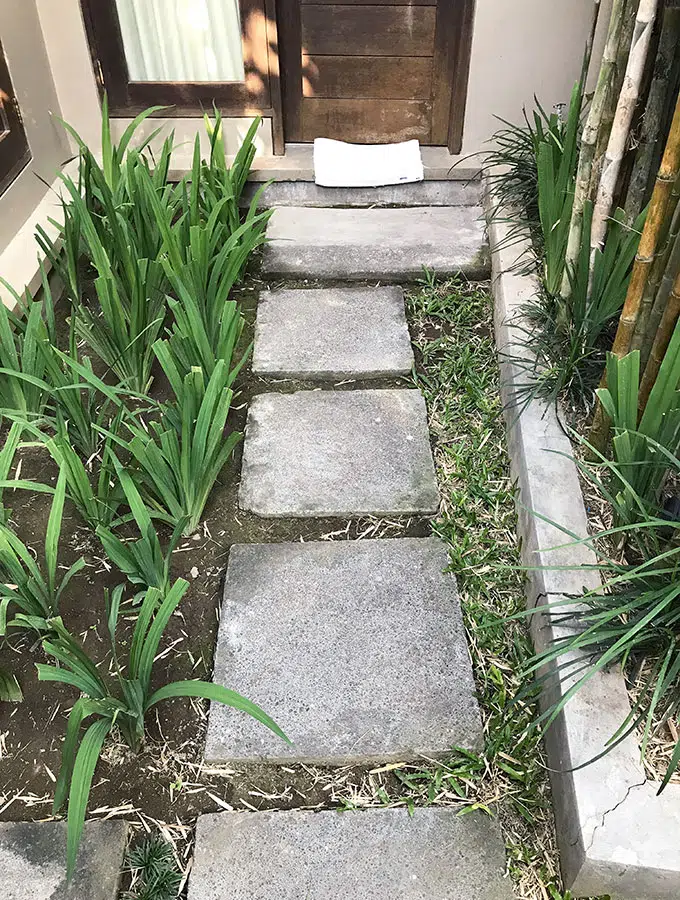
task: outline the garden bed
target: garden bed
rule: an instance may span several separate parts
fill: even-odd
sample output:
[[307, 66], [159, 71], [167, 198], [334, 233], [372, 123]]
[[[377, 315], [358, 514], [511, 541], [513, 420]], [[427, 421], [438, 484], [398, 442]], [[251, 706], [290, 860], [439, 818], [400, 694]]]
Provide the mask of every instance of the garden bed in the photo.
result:
[[[134, 824], [133, 842], [157, 827], [174, 845], [180, 867], [188, 874], [196, 815], [225, 808], [244, 809], [336, 808], [405, 805], [481, 806], [501, 818], [511, 874], [522, 900], [538, 900], [560, 885], [548, 786], [538, 738], [522, 734], [534, 707], [510, 702], [519, 684], [519, 671], [529, 652], [524, 622], [504, 623], [503, 616], [516, 612], [522, 604], [522, 576], [510, 570], [517, 562], [512, 495], [504, 446], [493, 347], [490, 299], [484, 287], [450, 284], [412, 287], [407, 306], [417, 365], [417, 382], [426, 396], [438, 478], [443, 498], [442, 513], [432, 527], [428, 520], [264, 520], [238, 509], [237, 499], [240, 465], [240, 446], [213, 489], [197, 538], [183, 539], [173, 557], [173, 577], [185, 576], [192, 586], [165, 634], [154, 676], [159, 683], [178, 678], [209, 678], [228, 551], [231, 543], [430, 535], [433, 526], [449, 548], [468, 628], [485, 730], [485, 751], [477, 757], [454, 754], [450, 760], [380, 768], [255, 765], [236, 771], [202, 765], [207, 708], [203, 701], [174, 700], [161, 706], [149, 722], [147, 739], [141, 754], [133, 755], [120, 740], [109, 745], [98, 766], [88, 807], [90, 817], [120, 817]], [[17, 674], [26, 695], [23, 703], [4, 708], [0, 817], [6, 821], [49, 818], [66, 717], [76, 695], [72, 689], [36, 681], [34, 663], [41, 655], [30, 637], [13, 636], [2, 657]], [[98, 542], [69, 506], [64, 525], [63, 566], [83, 553], [89, 566], [72, 583], [63, 604], [64, 617], [97, 658], [105, 657], [101, 618], [104, 590], [120, 582], [121, 574], [107, 571]], [[40, 551], [51, 500], [46, 495], [18, 492], [6, 497], [21, 536]], [[240, 373], [230, 425], [242, 429], [250, 396], [271, 388], [272, 382], [253, 377], [248, 366]], [[43, 450], [31, 448], [21, 453], [23, 478], [54, 479], [55, 468]], [[242, 343], [250, 343], [258, 291], [267, 287], [251, 274], [239, 294], [247, 323]], [[276, 382], [277, 391], [312, 387], [304, 383]], [[404, 380], [380, 384], [384, 387], [404, 386]], [[347, 383], [335, 387], [352, 391], [358, 383]], [[160, 378], [151, 393], [164, 392]]]
[[[211, 492], [199, 532], [181, 541], [173, 556], [171, 577], [189, 580], [191, 587], [165, 633], [161, 656], [154, 669], [154, 682], [210, 677], [224, 576], [230, 546], [236, 543], [270, 542], [388, 536], [422, 536], [430, 533], [428, 521], [411, 518], [384, 521], [371, 519], [262, 519], [237, 507], [242, 447], [241, 443]], [[220, 806], [206, 794], [208, 790], [236, 808], [300, 805], [291, 786], [282, 797], [281, 775], [264, 766], [242, 776], [212, 781], [199, 771], [205, 728], [205, 711], [203, 702], [177, 699], [164, 705], [150, 725], [150, 741], [140, 757], [126, 751], [123, 745], [112, 746], [103, 756], [92, 790], [90, 809], [113, 810], [124, 816], [137, 809], [150, 819], [167, 822], [177, 817], [182, 821]], [[0, 660], [17, 676], [26, 697], [23, 703], [2, 709], [7, 712], [3, 739], [0, 820], [28, 820], [49, 815], [54, 776], [58, 771], [66, 717], [73, 701], [73, 691], [62, 685], [39, 683], [35, 673], [35, 654], [27, 651], [34, 641], [31, 635], [16, 633], [0, 649]], [[82, 554], [88, 567], [70, 584], [62, 600], [63, 616], [95, 658], [103, 658], [108, 651], [101, 635], [104, 592], [121, 583], [121, 574], [108, 562], [98, 540], [67, 501], [60, 550], [60, 565], [68, 567]], [[48, 494], [17, 491], [5, 493], [17, 534], [40, 555], [52, 501]], [[247, 365], [236, 380], [237, 398], [228, 423], [230, 430], [243, 431], [250, 397], [271, 389], [273, 382], [252, 375]], [[54, 484], [57, 467], [44, 447], [29, 447], [16, 454], [22, 478]], [[242, 341], [244, 349], [252, 340], [257, 294], [266, 286], [251, 276], [237, 295], [247, 322]], [[315, 790], [305, 785], [305, 802], [312, 806], [327, 803], [328, 795], [322, 786]], [[277, 391], [295, 391], [312, 385], [294, 381], [276, 382]], [[160, 400], [168, 390], [160, 374], [150, 395]], [[262, 793], [256, 804], [247, 795], [255, 787]], [[351, 390], [361, 385], [350, 381], [337, 389]], [[394, 387], [396, 382], [386, 379], [377, 386]], [[160, 527], [162, 538], [169, 539], [169, 529]]]
[[[623, 674], [615, 668], [595, 675], [571, 700], [547, 734], [546, 743], [551, 772], [560, 849], [566, 884], [576, 896], [609, 894], [627, 900], [639, 900], [677, 897], [680, 893], [680, 786], [671, 784], [657, 797], [658, 784], [646, 779], [635, 737], [631, 736], [598, 761], [578, 769], [598, 755], [629, 713], [629, 701]], [[597, 586], [592, 569], [597, 559], [585, 544], [573, 544], [564, 532], [548, 523], [554, 522], [580, 538], [588, 537], [587, 517], [571, 445], [559, 422], [554, 407], [535, 399], [521, 412], [512, 403], [512, 396], [527, 377], [512, 359], [530, 361], [530, 353], [520, 336], [522, 307], [540, 288], [534, 275], [518, 273], [517, 260], [529, 246], [507, 241], [509, 225], [495, 220], [489, 226], [492, 253], [497, 345], [500, 358], [512, 467], [519, 486], [519, 527], [525, 564], [530, 568], [528, 595], [530, 605], [560, 602]], [[537, 613], [532, 619], [532, 631], [537, 651], [543, 650], [567, 627]], [[550, 705], [566, 692], [572, 682], [554, 677], [543, 700]]]

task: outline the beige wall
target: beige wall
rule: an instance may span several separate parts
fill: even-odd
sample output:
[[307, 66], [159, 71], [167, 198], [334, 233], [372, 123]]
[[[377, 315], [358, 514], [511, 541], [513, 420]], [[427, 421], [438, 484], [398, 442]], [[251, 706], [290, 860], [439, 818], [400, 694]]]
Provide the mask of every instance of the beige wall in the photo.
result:
[[[523, 107], [532, 108], [535, 94], [548, 111], [555, 104], [568, 102], [573, 85], [580, 73], [583, 51], [592, 21], [593, 0], [477, 0], [463, 147], [463, 155], [477, 152], [500, 125], [494, 115], [515, 123], [521, 121]], [[599, 63], [609, 11], [610, 0], [603, 0], [593, 61]]]
[[0, 37], [21, 111], [32, 158], [28, 166], [15, 180], [0, 197], [0, 252], [5, 249], [46, 193], [47, 189], [37, 175], [51, 183], [56, 173], [68, 157], [69, 150], [60, 127], [53, 117], [61, 114], [42, 37], [34, 0], [0, 0]]

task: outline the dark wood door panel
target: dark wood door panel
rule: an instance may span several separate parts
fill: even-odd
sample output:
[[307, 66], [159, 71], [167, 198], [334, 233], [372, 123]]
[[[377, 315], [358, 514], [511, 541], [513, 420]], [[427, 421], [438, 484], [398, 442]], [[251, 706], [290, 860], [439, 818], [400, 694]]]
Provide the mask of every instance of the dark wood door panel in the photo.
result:
[[381, 143], [396, 142], [415, 138], [424, 143], [429, 142], [431, 110], [430, 101], [414, 100], [327, 99], [305, 97], [302, 101], [302, 141], [311, 141], [321, 135], [331, 136], [336, 139], [364, 143]]
[[368, 56], [420, 56], [429, 57], [433, 56], [436, 20], [436, 7], [423, 6], [414, 10], [404, 6], [320, 5], [304, 5], [301, 10], [302, 52], [308, 54]]
[[286, 141], [294, 142], [326, 137], [355, 142], [382, 143], [417, 137], [422, 143], [448, 147], [453, 154], [461, 150], [475, 5], [475, 0], [276, 0], [279, 29]]
[[362, 57], [359, 62], [356, 57], [310, 55], [304, 54], [302, 58], [302, 85], [304, 97], [360, 99], [414, 99], [429, 100], [432, 92], [432, 59], [425, 57]]
[[[342, 0], [342, 5], [369, 5], [392, 6], [437, 6], [437, 0]], [[300, 0], [301, 5], [337, 5], [339, 0]]]

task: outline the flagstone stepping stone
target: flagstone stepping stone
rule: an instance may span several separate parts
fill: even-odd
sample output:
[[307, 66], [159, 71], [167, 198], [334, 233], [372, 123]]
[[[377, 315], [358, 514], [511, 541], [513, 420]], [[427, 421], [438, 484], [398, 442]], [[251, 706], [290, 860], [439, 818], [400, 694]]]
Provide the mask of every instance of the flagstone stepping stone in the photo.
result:
[[66, 826], [62, 821], [24, 823], [12, 822], [0, 824], [0, 876], [2, 900], [117, 900], [126, 845], [127, 827], [123, 821], [93, 821], [86, 823], [80, 848], [76, 871], [70, 883], [66, 882]]
[[437, 512], [439, 498], [429, 440], [425, 404], [419, 390], [387, 390], [302, 391], [291, 394], [262, 393], [254, 398], [249, 410], [244, 447], [239, 501], [241, 508], [268, 517], [292, 517], [419, 514], [426, 515]]
[[490, 261], [481, 206], [455, 206], [450, 207], [377, 208], [353, 209], [297, 207], [277, 207], [269, 223], [263, 259], [263, 271], [270, 276], [304, 276], [331, 280], [336, 279], [355, 280], [359, 279], [414, 280], [421, 277], [424, 266], [441, 275], [461, 273], [470, 278], [487, 278], [490, 274]]
[[208, 762], [301, 761], [337, 765], [409, 760], [444, 754], [458, 745], [472, 750], [480, 745], [482, 729], [454, 577], [443, 572], [450, 562], [444, 544], [435, 537], [328, 542], [234, 545], [229, 557], [215, 661], [213, 680], [246, 696], [270, 714], [294, 744], [289, 745], [251, 717], [218, 704], [211, 704], [205, 756]]
[[377, 809], [362, 811], [304, 811], [232, 812], [204, 815], [198, 819], [194, 860], [188, 888], [188, 900], [376, 900], [514, 900], [509, 878], [504, 877], [505, 853], [497, 823], [479, 811], [460, 817], [454, 809], [420, 808], [411, 817], [405, 809]]
[[413, 355], [405, 313], [403, 290], [398, 287], [357, 287], [314, 290], [281, 290], [262, 292], [258, 305], [253, 357], [253, 373], [261, 375], [319, 380], [407, 375], [413, 367]]

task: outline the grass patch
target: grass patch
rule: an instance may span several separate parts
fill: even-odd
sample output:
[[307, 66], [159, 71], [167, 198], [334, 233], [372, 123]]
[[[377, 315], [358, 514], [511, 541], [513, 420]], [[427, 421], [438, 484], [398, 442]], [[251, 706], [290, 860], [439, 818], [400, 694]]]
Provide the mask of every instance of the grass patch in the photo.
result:
[[464, 802], [463, 811], [480, 808], [499, 817], [507, 850], [508, 867], [517, 896], [525, 900], [569, 900], [562, 892], [547, 770], [539, 735], [528, 728], [536, 713], [535, 694], [517, 703], [514, 698], [521, 685], [520, 672], [533, 651], [524, 621], [507, 621], [507, 617], [526, 608], [522, 573], [511, 569], [521, 563], [515, 528], [514, 490], [510, 477], [493, 334], [492, 304], [487, 285], [471, 285], [461, 280], [438, 282], [428, 276], [406, 299], [416, 358], [415, 382], [426, 398], [438, 479], [442, 495], [442, 511], [432, 528], [447, 544], [462, 603], [484, 725], [485, 746], [479, 757], [458, 753], [445, 763], [422, 769], [410, 767], [398, 771], [399, 779], [410, 789], [411, 803]]

